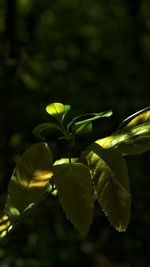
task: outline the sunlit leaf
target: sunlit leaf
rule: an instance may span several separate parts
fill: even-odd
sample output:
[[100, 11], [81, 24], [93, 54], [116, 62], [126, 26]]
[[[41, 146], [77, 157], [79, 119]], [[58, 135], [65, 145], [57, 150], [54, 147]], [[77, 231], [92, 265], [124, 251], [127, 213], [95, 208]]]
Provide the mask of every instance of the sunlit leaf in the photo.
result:
[[120, 139], [119, 143], [116, 143], [116, 135], [115, 138], [112, 142], [113, 146], [114, 146], [119, 149], [122, 153], [126, 155], [133, 154], [140, 154], [150, 150], [150, 123], [147, 124], [145, 123], [131, 129], [128, 132], [124, 133], [119, 133], [119, 139]]
[[123, 129], [115, 133], [108, 137], [101, 139], [97, 140], [96, 143], [100, 145], [104, 148], [114, 148], [118, 149], [121, 153], [125, 155], [134, 154], [140, 154], [150, 150], [150, 123], [144, 123], [132, 128], [130, 128], [127, 130], [123, 128]]
[[92, 195], [92, 184], [89, 170], [86, 166], [80, 163], [74, 163], [70, 164], [66, 163], [60, 165], [54, 166], [54, 182], [58, 191], [58, 193], [61, 205], [65, 213], [68, 218], [74, 225], [82, 235], [86, 234], [92, 221], [93, 210]]
[[150, 107], [148, 107], [132, 115], [122, 122], [123, 123], [119, 126], [118, 131], [114, 132], [111, 136], [106, 137], [98, 140], [95, 142], [104, 148], [111, 148], [118, 149], [121, 153], [125, 155], [131, 154], [140, 154], [150, 150]]
[[101, 147], [106, 149], [109, 148], [113, 147], [112, 144], [113, 139], [115, 135], [111, 134], [113, 135], [111, 135], [101, 139], [96, 140], [95, 143], [96, 143], [101, 146]]
[[9, 219], [7, 215], [3, 214], [4, 215], [0, 216], [0, 240], [4, 238], [7, 234], [7, 233], [11, 231], [13, 227], [10, 220]]
[[40, 143], [33, 145], [26, 150], [20, 158], [17, 164], [9, 184], [8, 189], [8, 198], [6, 202], [5, 209], [5, 214], [12, 216], [18, 216], [24, 213], [26, 209], [32, 206], [44, 193], [48, 189], [49, 185], [49, 180], [52, 175], [52, 156], [47, 144], [45, 143]]
[[123, 129], [121, 128], [127, 129], [132, 128], [141, 124], [147, 123], [149, 122], [150, 124], [150, 107], [146, 107], [148, 108], [145, 108], [133, 114], [124, 120], [119, 127], [118, 130]]
[[68, 112], [70, 109], [70, 105], [64, 105], [61, 103], [53, 103], [49, 104], [46, 108], [47, 113], [54, 117], [57, 121], [59, 121], [63, 120], [65, 116]]
[[59, 131], [62, 132], [61, 126], [60, 128], [59, 125], [54, 123], [43, 123], [34, 128], [33, 132], [34, 134], [35, 135], [43, 139], [45, 139], [44, 136], [48, 131], [54, 129]]
[[77, 162], [78, 158], [70, 158], [72, 159], [66, 158], [62, 158], [57, 160], [56, 160], [53, 165], [58, 165], [66, 163], [70, 163], [70, 160], [72, 164], [73, 163]]
[[111, 149], [103, 149], [96, 144], [94, 144], [89, 147], [89, 151], [87, 153], [87, 158], [89, 167], [91, 171], [92, 178], [95, 185], [95, 190], [97, 195], [97, 199], [102, 209], [106, 215], [113, 226], [119, 231], [125, 231], [129, 222], [130, 217], [130, 213], [131, 199], [129, 187], [129, 182], [126, 164], [123, 158], [120, 154], [115, 151]]

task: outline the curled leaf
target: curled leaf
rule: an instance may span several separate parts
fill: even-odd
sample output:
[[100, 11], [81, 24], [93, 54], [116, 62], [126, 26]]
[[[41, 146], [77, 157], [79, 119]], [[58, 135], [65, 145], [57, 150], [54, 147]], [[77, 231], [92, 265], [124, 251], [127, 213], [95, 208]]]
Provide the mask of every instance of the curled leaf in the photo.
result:
[[146, 123], [135, 127], [128, 130], [125, 130], [119, 131], [108, 137], [101, 139], [100, 139], [95, 142], [104, 148], [111, 148], [118, 149], [121, 153], [125, 155], [129, 155], [140, 154], [150, 150], [150, 123]]
[[118, 149], [121, 153], [125, 155], [140, 154], [150, 150], [150, 109], [149, 107], [147, 108], [134, 114], [128, 118], [120, 125], [119, 130], [112, 134], [112, 135], [102, 139], [97, 140], [96, 143], [103, 147], [104, 148], [111, 148]]
[[59, 131], [62, 132], [61, 126], [60, 128], [59, 125], [54, 123], [43, 123], [34, 128], [33, 133], [35, 135], [41, 138], [41, 139], [45, 139], [44, 136], [49, 130], [53, 130], [54, 129]]
[[120, 125], [118, 129], [119, 130], [123, 128], [126, 129], [132, 128], [141, 124], [147, 123], [149, 122], [150, 124], [150, 107], [147, 107], [133, 114], [124, 120]]

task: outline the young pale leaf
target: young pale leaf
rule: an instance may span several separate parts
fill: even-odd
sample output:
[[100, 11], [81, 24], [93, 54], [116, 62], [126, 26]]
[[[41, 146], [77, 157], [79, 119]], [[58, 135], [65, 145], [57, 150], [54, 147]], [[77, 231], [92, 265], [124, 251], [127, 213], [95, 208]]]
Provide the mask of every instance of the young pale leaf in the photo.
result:
[[58, 191], [58, 193], [61, 205], [65, 213], [68, 218], [74, 225], [82, 235], [86, 234], [92, 221], [93, 212], [92, 191], [92, 184], [89, 170], [84, 164], [78, 163], [74, 163], [70, 164], [67, 163], [63, 164], [54, 166], [53, 173], [54, 171], [54, 182]]
[[70, 110], [70, 106], [68, 105], [64, 105], [61, 103], [53, 103], [49, 104], [46, 108], [47, 113], [54, 117], [58, 122], [59, 120], [59, 122], [63, 120], [65, 116], [68, 112]]
[[54, 123], [43, 123], [34, 128], [33, 133], [34, 135], [40, 137], [40, 138], [45, 139], [43, 136], [44, 134], [50, 130], [55, 129], [61, 132], [62, 132], [61, 126], [60, 128], [59, 125]]
[[33, 145], [26, 150], [20, 158], [17, 164], [11, 179], [8, 186], [8, 198], [6, 202], [5, 209], [5, 214], [12, 216], [17, 216], [24, 213], [24, 211], [35, 203], [48, 188], [49, 180], [52, 175], [52, 156], [47, 144], [45, 143], [40, 143]]
[[111, 149], [103, 149], [96, 144], [92, 144], [89, 148], [87, 155], [87, 159], [89, 167], [91, 170], [91, 174], [95, 185], [95, 189], [97, 196], [98, 201], [102, 209], [106, 215], [113, 226], [119, 231], [125, 231], [129, 222], [130, 216], [131, 197], [129, 187], [129, 182], [126, 164], [123, 158], [120, 154], [115, 151]]

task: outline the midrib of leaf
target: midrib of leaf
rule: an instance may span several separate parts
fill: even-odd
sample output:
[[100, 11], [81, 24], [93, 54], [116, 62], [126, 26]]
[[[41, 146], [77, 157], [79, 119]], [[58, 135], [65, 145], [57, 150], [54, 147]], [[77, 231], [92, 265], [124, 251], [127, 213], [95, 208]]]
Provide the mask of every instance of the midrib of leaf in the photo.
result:
[[[28, 183], [27, 187], [25, 191], [28, 191], [29, 190], [29, 186], [31, 182], [33, 175], [35, 171], [34, 169], [32, 172], [32, 175], [30, 176], [31, 178]], [[38, 155], [38, 160], [36, 157], [36, 164], [35, 162], [34, 166], [37, 166], [37, 162], [38, 163], [40, 159], [40, 155]], [[35, 180], [37, 179], [32, 179]]]
[[54, 104], [54, 108], [55, 110], [57, 115], [59, 116], [60, 115], [57, 110], [56, 106]]
[[[60, 168], [59, 170], [59, 165], [55, 166], [54, 173], [54, 181], [56, 185], [58, 192], [60, 203], [67, 217], [73, 224], [78, 230], [83, 235], [87, 232], [92, 221], [92, 214], [93, 216], [92, 207], [92, 199], [90, 195], [90, 191], [92, 191], [91, 184], [89, 184], [91, 180], [90, 181], [90, 176], [89, 176], [87, 182], [87, 186], [86, 183], [86, 175], [91, 175], [86, 171], [88, 171], [87, 167], [82, 164], [77, 163], [68, 164], [67, 163], [62, 166], [60, 164]], [[62, 177], [61, 179], [61, 172], [63, 172]], [[64, 181], [62, 180], [64, 177]], [[60, 185], [59, 183], [60, 180]]]
[[[111, 224], [119, 231], [125, 231], [127, 225], [126, 225], [125, 221], [122, 221], [122, 220], [124, 216], [122, 212], [121, 211], [121, 206], [127, 206], [122, 204], [126, 202], [122, 200], [124, 199], [122, 198], [128, 199], [128, 200], [130, 204], [130, 194], [124, 187], [116, 177], [115, 173], [107, 166], [106, 167], [102, 173], [99, 181], [97, 184], [97, 196], [99, 204], [100, 204], [103, 211], [108, 218]], [[111, 188], [111, 196], [112, 197], [108, 198], [108, 202], [103, 199], [107, 200], [104, 193], [108, 194], [110, 190]], [[111, 206], [110, 200], [113, 204], [112, 207], [113, 207], [112, 211], [108, 209], [108, 205], [109, 205]], [[103, 178], [104, 179], [103, 183], [104, 184], [100, 185], [99, 184]], [[103, 188], [100, 192], [99, 187], [99, 186]], [[109, 177], [110, 178], [105, 178], [105, 175]], [[117, 220], [114, 218], [118, 218]], [[127, 221], [128, 223], [128, 219], [127, 217]], [[121, 220], [118, 219], [120, 218]]]
[[[80, 191], [80, 189], [78, 185], [80, 180], [80, 178], [79, 180], [76, 174], [77, 173], [73, 171], [72, 164], [69, 164], [70, 169], [73, 176], [75, 177], [73, 185], [75, 191], [76, 189], [76, 192], [81, 192]], [[76, 180], [78, 180], [78, 184], [77, 185]], [[86, 193], [86, 191], [83, 187], [82, 190], [83, 192], [83, 188]], [[80, 184], [82, 185], [82, 181]], [[81, 193], [79, 193], [79, 194], [80, 194]]]
[[[103, 190], [101, 194], [102, 198], [105, 190], [106, 187], [107, 189], [107, 184], [108, 186], [110, 182], [111, 184], [111, 188], [115, 188], [115, 182], [117, 185], [118, 183], [121, 189], [123, 193], [124, 191], [128, 196], [129, 194], [125, 188], [124, 188], [120, 182], [116, 177], [115, 173], [113, 172], [111, 175], [109, 167], [106, 166], [106, 169], [102, 172], [107, 172], [108, 169], [109, 175], [110, 178], [106, 180], [104, 187], [103, 185]], [[112, 191], [113, 195], [114, 202], [118, 209], [115, 209], [119, 211], [115, 213], [121, 215], [119, 205], [118, 205], [119, 203], [116, 197], [115, 191]], [[102, 178], [103, 177], [99, 178], [102, 179]], [[102, 174], [103, 176], [103, 173]]]
[[[34, 167], [31, 173], [32, 174], [28, 176], [31, 178], [26, 180], [27, 182], [27, 186], [22, 185], [21, 182], [22, 184], [22, 179], [16, 179], [12, 181], [18, 189], [19, 190], [21, 190], [24, 198], [24, 203], [26, 203], [28, 201], [30, 192], [30, 185], [32, 180], [36, 182], [36, 179], [32, 179], [33, 176], [34, 178], [34, 173], [36, 169], [36, 166], [38, 166], [38, 164], [40, 161], [40, 159], [41, 155], [38, 155], [38, 158], [36, 155], [36, 159], [34, 163]], [[26, 170], [27, 168], [27, 163], [25, 168]], [[20, 170], [19, 173], [18, 175], [20, 175]], [[16, 176], [17, 178], [17, 174], [16, 172]], [[45, 186], [44, 186], [45, 188], [47, 187]], [[26, 206], [26, 204], [23, 205]], [[17, 170], [17, 167], [16, 168]], [[38, 188], [37, 189], [38, 191]]]

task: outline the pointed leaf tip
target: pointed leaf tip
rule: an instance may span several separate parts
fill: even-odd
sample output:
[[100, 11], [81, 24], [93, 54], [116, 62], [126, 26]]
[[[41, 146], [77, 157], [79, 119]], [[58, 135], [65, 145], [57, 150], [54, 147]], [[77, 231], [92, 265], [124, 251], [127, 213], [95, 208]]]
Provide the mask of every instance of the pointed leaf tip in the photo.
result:
[[74, 225], [82, 236], [86, 234], [92, 221], [93, 212], [92, 189], [92, 184], [89, 170], [86, 166], [80, 163], [66, 163], [60, 165], [54, 166], [54, 182], [58, 191], [58, 195], [60, 200], [60, 203], [67, 217]]
[[116, 230], [121, 231], [125, 231], [128, 225], [130, 217], [131, 198], [126, 164], [122, 155], [115, 151], [111, 149], [103, 149], [99, 146], [97, 144], [93, 144], [87, 155], [88, 164], [90, 169], [91, 169], [91, 173], [95, 187], [96, 192], [98, 201], [103, 211], [108, 218], [110, 222], [115, 228]]

